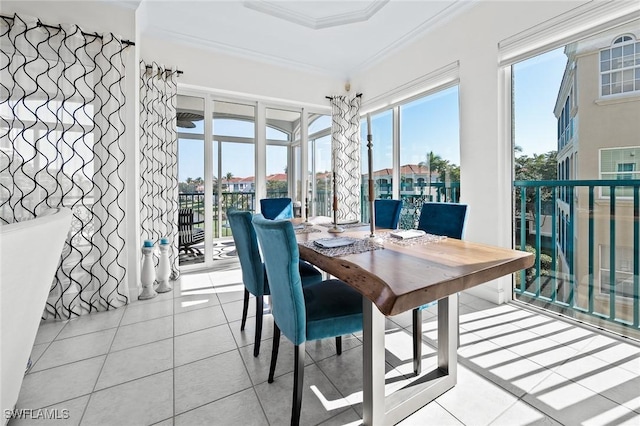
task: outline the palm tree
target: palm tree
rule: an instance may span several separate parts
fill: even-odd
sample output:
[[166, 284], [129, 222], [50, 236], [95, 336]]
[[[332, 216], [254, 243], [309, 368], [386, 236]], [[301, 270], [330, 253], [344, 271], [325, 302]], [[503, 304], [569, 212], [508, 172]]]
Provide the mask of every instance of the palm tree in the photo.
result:
[[234, 178], [234, 176], [232, 172], [227, 172], [225, 176], [224, 175], [224, 179], [226, 182], [226, 187], [228, 190], [229, 182], [230, 180]]

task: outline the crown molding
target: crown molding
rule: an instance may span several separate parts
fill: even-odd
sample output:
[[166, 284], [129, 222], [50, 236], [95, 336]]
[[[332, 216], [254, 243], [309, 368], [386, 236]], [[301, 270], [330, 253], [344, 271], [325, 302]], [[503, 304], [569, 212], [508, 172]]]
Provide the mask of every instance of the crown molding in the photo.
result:
[[368, 112], [372, 112], [398, 104], [410, 101], [414, 97], [427, 95], [434, 91], [438, 91], [455, 84], [459, 81], [459, 61], [455, 61], [431, 72], [423, 75], [408, 82], [368, 99], [364, 97], [361, 107], [361, 111]]
[[544, 52], [551, 49], [565, 45], [580, 38], [605, 30], [611, 27], [621, 25], [640, 18], [640, 3], [636, 0], [611, 0], [605, 1], [593, 0], [535, 26], [503, 40], [498, 43], [500, 65], [504, 66], [512, 64]]
[[[376, 0], [370, 1], [367, 7], [349, 12], [335, 14], [318, 18], [293, 10], [286, 6], [288, 2], [277, 2], [266, 0], [250, 0], [242, 2], [244, 7], [296, 24], [304, 26], [315, 30], [366, 21], [374, 15], [390, 1], [388, 0]], [[363, 3], [364, 2], [358, 2], [354, 4]]]
[[344, 75], [332, 69], [319, 67], [273, 55], [265, 54], [261, 52], [230, 45], [223, 43], [164, 29], [155, 28], [147, 34], [164, 39], [191, 47], [201, 48], [213, 52], [227, 54], [256, 62], [266, 63], [280, 67], [290, 69], [317, 74], [334, 78], [343, 79]]

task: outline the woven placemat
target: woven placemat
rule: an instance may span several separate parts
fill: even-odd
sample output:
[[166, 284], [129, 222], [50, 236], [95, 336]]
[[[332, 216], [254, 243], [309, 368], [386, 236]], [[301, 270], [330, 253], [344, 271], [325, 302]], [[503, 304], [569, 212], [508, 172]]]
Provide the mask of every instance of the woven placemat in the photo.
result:
[[394, 237], [390, 235], [390, 232], [380, 232], [375, 235], [383, 239], [384, 243], [388, 242], [400, 246], [404, 246], [423, 245], [428, 244], [435, 243], [446, 240], [448, 238], [445, 236], [430, 234], [426, 234], [419, 237], [403, 239]]
[[356, 241], [353, 244], [346, 246], [331, 248], [323, 248], [319, 247], [312, 241], [303, 242], [301, 244], [322, 254], [329, 257], [337, 257], [366, 252], [383, 248], [384, 247], [368, 239], [362, 239], [352, 238]]
[[295, 234], [305, 234], [321, 232], [321, 230], [313, 227], [314, 226], [306, 226], [302, 228], [296, 228], [294, 227]]
[[[360, 227], [365, 226], [370, 224], [366, 223], [351, 223], [349, 224], [338, 224], [337, 226], [345, 229], [349, 228]], [[331, 228], [335, 225], [331, 222], [327, 222], [329, 223], [322, 223], [317, 225], [323, 226], [329, 228]]]

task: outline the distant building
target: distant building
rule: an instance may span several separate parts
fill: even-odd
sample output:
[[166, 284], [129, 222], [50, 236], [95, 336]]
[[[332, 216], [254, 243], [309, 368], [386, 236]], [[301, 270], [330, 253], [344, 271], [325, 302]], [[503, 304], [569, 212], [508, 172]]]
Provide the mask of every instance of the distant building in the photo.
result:
[[[558, 180], [640, 179], [640, 29], [635, 25], [610, 31], [567, 45], [564, 51], [568, 59], [554, 110], [558, 125]], [[596, 187], [594, 196], [593, 241], [579, 241], [589, 238], [589, 196], [586, 188], [572, 192], [562, 189], [559, 194], [557, 217], [558, 235], [557, 244], [560, 277], [575, 276], [575, 286], [562, 285], [564, 295], [558, 295], [559, 299], [566, 300], [570, 291], [575, 291], [574, 297], [580, 307], [588, 307], [589, 259], [589, 248], [593, 246], [594, 311], [609, 313], [609, 290], [611, 270], [615, 270], [616, 297], [616, 317], [631, 320], [633, 288], [633, 200], [630, 188], [619, 187], [616, 191], [615, 216], [615, 265], [610, 265], [610, 188]]]

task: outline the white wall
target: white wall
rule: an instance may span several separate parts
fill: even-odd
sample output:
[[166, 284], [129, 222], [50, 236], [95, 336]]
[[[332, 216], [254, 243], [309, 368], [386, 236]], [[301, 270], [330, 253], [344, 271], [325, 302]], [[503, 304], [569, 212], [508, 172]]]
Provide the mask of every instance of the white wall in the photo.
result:
[[[459, 71], [461, 194], [461, 201], [469, 205], [465, 238], [471, 241], [510, 247], [512, 243], [511, 186], [511, 140], [504, 114], [509, 105], [509, 87], [504, 87], [498, 62], [498, 42], [578, 6], [584, 2], [483, 1], [470, 8], [416, 42], [352, 78], [352, 85], [363, 94], [363, 108], [367, 108], [366, 99], [375, 98], [447, 65], [459, 61]], [[510, 297], [511, 281], [508, 277], [469, 291], [499, 304]]]
[[229, 92], [229, 96], [246, 94], [257, 100], [285, 101], [302, 106], [317, 106], [329, 108], [328, 100], [324, 97], [338, 93], [342, 93], [344, 81], [310, 72], [284, 68], [276, 65], [258, 62], [247, 58], [215, 52], [204, 47], [191, 47], [164, 39], [142, 34], [140, 41], [140, 56], [146, 61], [153, 61], [176, 67], [184, 72], [178, 79], [179, 86], [199, 87], [221, 92]]

